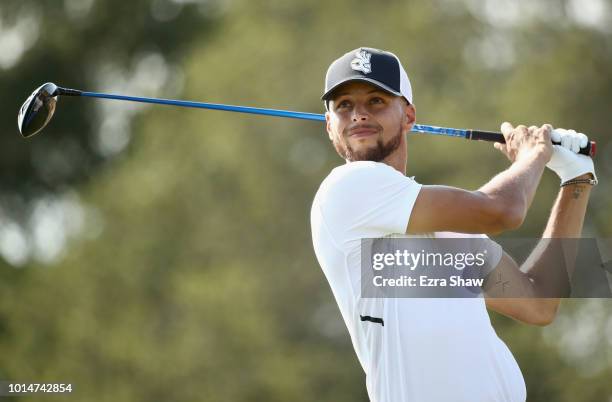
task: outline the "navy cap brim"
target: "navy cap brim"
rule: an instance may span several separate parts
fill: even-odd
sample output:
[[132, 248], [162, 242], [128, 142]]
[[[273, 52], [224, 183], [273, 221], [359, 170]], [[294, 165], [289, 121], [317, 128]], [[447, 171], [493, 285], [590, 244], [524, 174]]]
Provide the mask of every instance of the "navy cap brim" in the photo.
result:
[[339, 88], [340, 86], [349, 82], [359, 81], [366, 82], [385, 91], [397, 96], [404, 97], [401, 93], [394, 90], [380, 82], [369, 78], [362, 75], [356, 75], [354, 76], [348, 77], [341, 81], [337, 83], [326, 92], [325, 92], [321, 98], [324, 101], [328, 101], [335, 90]]

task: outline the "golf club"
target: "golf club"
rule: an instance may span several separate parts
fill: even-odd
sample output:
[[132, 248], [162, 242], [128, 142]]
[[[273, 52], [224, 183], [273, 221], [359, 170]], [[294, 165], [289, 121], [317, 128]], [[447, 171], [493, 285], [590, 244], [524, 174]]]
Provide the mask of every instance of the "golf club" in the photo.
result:
[[[138, 97], [83, 91], [59, 87], [52, 83], [45, 83], [38, 88], [29, 96], [20, 109], [18, 115], [18, 127], [21, 134], [24, 138], [28, 138], [41, 131], [49, 122], [55, 111], [58, 96], [80, 96], [136, 102], [157, 104], [245, 113], [308, 120], [325, 121], [324, 115], [320, 114], [250, 107], [187, 101], [142, 97]], [[473, 140], [480, 140], [504, 143], [505, 139], [500, 132], [495, 132], [478, 130], [449, 128], [418, 124], [414, 124], [412, 131], [414, 132], [455, 137]], [[585, 147], [580, 149], [579, 153], [593, 157], [596, 151], [596, 145], [595, 141], [589, 141]]]

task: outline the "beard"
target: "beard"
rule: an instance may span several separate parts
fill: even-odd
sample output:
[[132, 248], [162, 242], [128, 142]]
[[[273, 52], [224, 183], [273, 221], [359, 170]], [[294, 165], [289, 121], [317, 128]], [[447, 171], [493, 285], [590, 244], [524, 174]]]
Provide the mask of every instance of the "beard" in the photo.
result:
[[382, 135], [379, 136], [375, 145], [367, 149], [359, 151], [355, 151], [345, 139], [347, 137], [342, 137], [342, 140], [333, 142], [335, 148], [338, 154], [343, 158], [351, 162], [358, 161], [368, 161], [381, 162], [394, 152], [400, 146], [403, 133], [400, 126], [396, 135], [391, 138], [387, 143], [383, 143]]

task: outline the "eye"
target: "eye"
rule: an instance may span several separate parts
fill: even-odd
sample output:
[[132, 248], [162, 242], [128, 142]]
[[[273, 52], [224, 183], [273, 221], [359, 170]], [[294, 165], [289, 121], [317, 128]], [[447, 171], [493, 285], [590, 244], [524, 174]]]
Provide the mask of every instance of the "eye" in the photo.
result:
[[381, 97], [373, 97], [370, 101], [370, 103], [375, 104], [382, 104], [384, 103], [384, 99]]
[[347, 100], [341, 100], [341, 101], [337, 103], [336, 109], [341, 109], [350, 107], [351, 103]]

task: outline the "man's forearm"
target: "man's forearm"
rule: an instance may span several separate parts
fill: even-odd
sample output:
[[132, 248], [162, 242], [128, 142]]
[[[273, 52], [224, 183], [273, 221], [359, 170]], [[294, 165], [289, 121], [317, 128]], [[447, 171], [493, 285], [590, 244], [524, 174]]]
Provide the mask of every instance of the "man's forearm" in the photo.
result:
[[[562, 187], [555, 203], [543, 235], [544, 238], [577, 238], [581, 236], [583, 224], [592, 185], [586, 184], [574, 184]], [[592, 174], [586, 174], [578, 178], [592, 178]]]
[[[538, 325], [546, 325], [553, 321], [560, 303], [560, 297], [569, 295], [571, 275], [574, 269], [578, 240], [572, 240], [580, 237], [588, 200], [591, 189], [591, 185], [571, 185], [562, 188], [553, 207], [549, 220], [541, 240], [521, 267], [517, 266], [510, 257], [506, 257], [506, 266], [496, 269], [487, 285], [487, 307], [523, 322]], [[507, 295], [513, 299], [501, 299]]]
[[524, 218], [533, 199], [547, 161], [542, 156], [539, 152], [533, 151], [531, 154], [515, 162], [507, 169], [496, 176], [478, 190], [506, 205], [509, 210], [516, 211]]
[[583, 223], [592, 186], [588, 184], [576, 184], [562, 187], [552, 209], [548, 222], [543, 234], [542, 239], [521, 268], [533, 281], [536, 295], [555, 297], [558, 305], [560, 295], [565, 294], [569, 291], [569, 284], [575, 267], [578, 242], [582, 232]]

